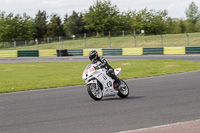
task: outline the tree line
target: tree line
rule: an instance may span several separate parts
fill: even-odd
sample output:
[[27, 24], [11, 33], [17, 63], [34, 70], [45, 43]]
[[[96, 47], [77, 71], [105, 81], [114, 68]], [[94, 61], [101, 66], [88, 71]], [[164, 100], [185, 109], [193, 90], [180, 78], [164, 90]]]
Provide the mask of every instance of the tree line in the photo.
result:
[[125, 30], [126, 31], [130, 30], [139, 33], [144, 30], [146, 35], [165, 34], [171, 34], [196, 32], [200, 32], [200, 12], [197, 5], [193, 2], [189, 5], [185, 12], [187, 19], [185, 20], [176, 18], [172, 18], [168, 16], [167, 10], [157, 10], [153, 9], [149, 10], [146, 8], [138, 11], [134, 10], [132, 11], [120, 12], [116, 5], [112, 5], [111, 1], [104, 1], [98, 0], [84, 12], [80, 12], [73, 11], [70, 17], [67, 13], [63, 19], [57, 14], [47, 15], [46, 11], [39, 10], [34, 19], [25, 13], [22, 15], [19, 14], [15, 15], [12, 13], [7, 14], [3, 11], [0, 11], [0, 41], [22, 40], [26, 40], [38, 38], [54, 37], [63, 36], [70, 37], [74, 35], [85, 33], [107, 34], [110, 30], [112, 32]]

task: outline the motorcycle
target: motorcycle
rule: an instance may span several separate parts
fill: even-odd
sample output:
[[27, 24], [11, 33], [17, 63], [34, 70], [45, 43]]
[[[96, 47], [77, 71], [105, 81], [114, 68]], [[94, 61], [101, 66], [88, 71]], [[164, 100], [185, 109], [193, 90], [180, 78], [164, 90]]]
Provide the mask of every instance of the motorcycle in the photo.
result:
[[[83, 72], [82, 77], [82, 79], [84, 79], [87, 86], [87, 91], [91, 98], [97, 101], [101, 100], [103, 97], [114, 96], [118, 95], [119, 97], [124, 98], [128, 97], [129, 93], [129, 89], [127, 83], [126, 85], [125, 81], [121, 80], [121, 84], [119, 88], [116, 88], [115, 85], [115, 80], [108, 76], [106, 73], [107, 70], [104, 68], [96, 69], [98, 65], [94, 64], [89, 64], [85, 69]], [[121, 68], [118, 68], [114, 70], [116, 76], [120, 76], [119, 75], [121, 72]]]

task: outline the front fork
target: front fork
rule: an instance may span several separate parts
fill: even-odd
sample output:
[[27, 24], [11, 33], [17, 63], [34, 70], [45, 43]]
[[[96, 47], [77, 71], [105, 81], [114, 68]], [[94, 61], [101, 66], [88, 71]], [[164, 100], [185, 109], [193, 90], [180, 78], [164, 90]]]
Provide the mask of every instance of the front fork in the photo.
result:
[[113, 85], [114, 90], [118, 91], [118, 88], [116, 88], [115, 82], [114, 80]]
[[98, 85], [97, 80], [92, 80], [88, 82], [87, 85], [92, 84], [96, 84], [96, 89], [98, 89]]

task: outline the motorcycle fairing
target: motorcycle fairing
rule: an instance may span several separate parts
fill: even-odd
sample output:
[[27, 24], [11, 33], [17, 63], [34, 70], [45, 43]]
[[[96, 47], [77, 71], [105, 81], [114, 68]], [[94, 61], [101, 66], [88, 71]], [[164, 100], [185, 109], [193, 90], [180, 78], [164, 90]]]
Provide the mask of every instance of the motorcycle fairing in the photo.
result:
[[121, 72], [121, 68], [118, 68], [114, 70], [116, 76], [119, 77], [119, 76]]
[[[118, 92], [118, 91], [114, 89], [114, 86], [113, 79], [106, 74], [106, 70], [103, 68], [104, 69], [95, 70], [93, 66], [92, 65], [88, 65], [85, 69], [83, 73], [82, 78], [85, 79], [86, 84], [90, 84], [94, 83], [97, 84], [97, 80], [102, 84], [103, 88], [103, 94], [104, 98], [106, 96], [115, 96]], [[115, 69], [115, 73], [118, 77], [121, 71], [121, 68], [117, 68], [119, 69]]]

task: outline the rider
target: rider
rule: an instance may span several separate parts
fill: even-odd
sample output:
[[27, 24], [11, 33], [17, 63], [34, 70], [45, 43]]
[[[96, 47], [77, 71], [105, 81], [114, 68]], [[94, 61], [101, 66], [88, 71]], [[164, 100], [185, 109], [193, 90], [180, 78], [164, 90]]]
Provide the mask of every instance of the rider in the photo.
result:
[[114, 70], [108, 63], [104, 57], [100, 56], [98, 56], [98, 52], [96, 50], [92, 50], [91, 52], [90, 50], [89, 57], [89, 58], [93, 64], [97, 63], [99, 60], [101, 63], [100, 65], [96, 67], [97, 69], [101, 68], [105, 68], [107, 71], [107, 75], [113, 79], [115, 79], [116, 87], [116, 88], [120, 87], [121, 83], [120, 79], [116, 76]]

